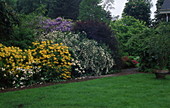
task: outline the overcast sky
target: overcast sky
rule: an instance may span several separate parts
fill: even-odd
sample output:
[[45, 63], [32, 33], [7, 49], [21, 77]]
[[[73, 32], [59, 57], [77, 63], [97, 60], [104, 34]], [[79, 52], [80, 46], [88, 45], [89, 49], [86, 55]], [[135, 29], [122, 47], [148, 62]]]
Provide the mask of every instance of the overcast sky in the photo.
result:
[[[114, 8], [116, 9], [112, 9], [112, 12], [111, 13], [115, 16], [120, 15], [121, 16], [123, 10], [126, 2], [128, 1], [126, 0], [114, 0]], [[156, 5], [155, 5], [157, 1], [158, 0], [152, 0], [153, 6], [151, 9], [152, 13], [151, 16], [152, 20], [154, 17], [154, 13], [156, 9]]]

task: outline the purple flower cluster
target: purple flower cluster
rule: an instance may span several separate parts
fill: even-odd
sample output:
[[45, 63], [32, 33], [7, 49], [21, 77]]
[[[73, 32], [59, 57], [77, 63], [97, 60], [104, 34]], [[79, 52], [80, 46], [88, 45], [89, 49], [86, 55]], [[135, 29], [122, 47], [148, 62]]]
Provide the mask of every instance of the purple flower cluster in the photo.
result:
[[47, 33], [55, 31], [63, 31], [61, 32], [71, 31], [73, 27], [73, 22], [71, 20], [67, 20], [60, 17], [57, 18], [52, 20], [53, 19], [47, 19], [45, 20], [40, 22], [40, 29], [42, 29], [44, 33]]

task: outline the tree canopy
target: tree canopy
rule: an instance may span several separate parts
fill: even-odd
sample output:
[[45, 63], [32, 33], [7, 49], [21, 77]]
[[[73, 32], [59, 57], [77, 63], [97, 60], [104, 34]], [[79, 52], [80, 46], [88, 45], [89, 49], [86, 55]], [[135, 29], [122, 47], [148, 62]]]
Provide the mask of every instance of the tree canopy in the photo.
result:
[[24, 14], [28, 14], [33, 12], [42, 5], [43, 5], [47, 6], [48, 4], [47, 0], [17, 0], [17, 11], [20, 13]]
[[123, 51], [123, 55], [136, 55], [140, 54], [138, 52], [141, 47], [139, 48], [137, 48], [141, 45], [138, 43], [141, 43], [142, 39], [139, 35], [140, 34], [145, 30], [148, 28], [145, 25], [145, 23], [138, 20], [131, 16], [127, 16], [123, 17], [123, 18], [111, 23], [111, 25], [110, 25], [112, 29], [115, 33], [117, 38], [120, 45], [120, 49]]
[[68, 0], [18, 0], [17, 3], [17, 11], [21, 13], [27, 14], [31, 13], [43, 5], [47, 11], [46, 12], [46, 16], [53, 18], [59, 17], [63, 17], [67, 19], [71, 19], [76, 20], [78, 16], [79, 12], [79, 5], [82, 0], [70, 0], [72, 1]]
[[108, 20], [110, 17], [110, 13], [105, 11], [102, 7], [103, 6], [97, 5], [102, 1], [100, 0], [85, 0], [81, 2], [79, 8], [80, 6], [79, 11], [79, 15], [78, 19], [83, 20], [95, 20], [99, 21], [108, 22]]
[[63, 17], [67, 19], [71, 19], [76, 20], [78, 16], [79, 12], [79, 5], [82, 0], [51, 0], [50, 5], [49, 3], [48, 15], [49, 17], [54, 18], [59, 17]]
[[15, 14], [10, 6], [8, 6], [6, 2], [0, 1], [0, 16], [1, 14], [0, 21], [0, 38], [4, 40], [9, 38], [9, 34], [10, 36], [12, 32], [12, 29], [13, 25], [18, 23], [18, 19], [17, 19]]
[[135, 18], [146, 22], [147, 25], [151, 24], [150, 23], [150, 17], [151, 11], [150, 9], [152, 5], [151, 2], [151, 0], [128, 0], [128, 2], [127, 2], [123, 11], [123, 15], [133, 16]]

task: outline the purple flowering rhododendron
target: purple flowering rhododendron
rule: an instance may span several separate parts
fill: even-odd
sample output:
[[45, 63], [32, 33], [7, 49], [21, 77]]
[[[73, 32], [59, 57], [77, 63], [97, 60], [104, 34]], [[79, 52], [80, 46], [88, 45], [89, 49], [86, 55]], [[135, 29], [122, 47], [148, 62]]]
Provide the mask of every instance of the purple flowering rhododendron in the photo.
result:
[[43, 29], [41, 30], [45, 33], [47, 33], [55, 31], [63, 31], [61, 32], [71, 31], [73, 27], [73, 22], [71, 20], [67, 20], [60, 17], [59, 17], [55, 19], [47, 19], [43, 21], [40, 21], [40, 28], [38, 29]]

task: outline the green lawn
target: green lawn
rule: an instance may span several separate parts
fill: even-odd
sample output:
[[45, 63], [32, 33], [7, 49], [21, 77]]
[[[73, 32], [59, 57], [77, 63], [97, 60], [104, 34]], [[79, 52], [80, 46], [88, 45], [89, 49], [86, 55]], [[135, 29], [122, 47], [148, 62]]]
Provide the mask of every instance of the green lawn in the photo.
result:
[[167, 79], [163, 80], [156, 80], [154, 74], [134, 74], [132, 75], [123, 76], [115, 77], [111, 77], [93, 80], [82, 82], [55, 85], [46, 87], [25, 90], [5, 93], [0, 93], [0, 108], [170, 108], [170, 76], [167, 76]]

